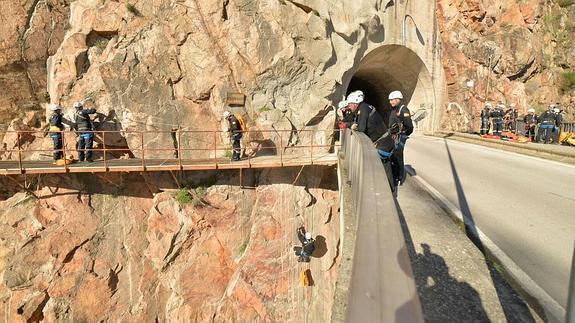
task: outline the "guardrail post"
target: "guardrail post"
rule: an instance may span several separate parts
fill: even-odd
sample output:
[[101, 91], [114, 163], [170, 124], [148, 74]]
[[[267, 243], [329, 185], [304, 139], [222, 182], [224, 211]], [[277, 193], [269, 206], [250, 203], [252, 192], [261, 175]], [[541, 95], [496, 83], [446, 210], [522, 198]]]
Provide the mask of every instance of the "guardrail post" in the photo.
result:
[[280, 136], [280, 164], [283, 168], [283, 153], [284, 149], [283, 142], [283, 132], [281, 131], [279, 132]]
[[64, 163], [64, 167], [67, 174], [68, 171], [68, 166], [66, 152], [66, 146], [65, 135], [64, 131], [61, 132], [62, 142], [62, 151]]
[[24, 171], [22, 167], [22, 155], [20, 139], [20, 133], [18, 130], [17, 134], [17, 138], [18, 156], [18, 160], [20, 172], [22, 175], [24, 172]]
[[181, 131], [179, 128], [177, 131], [177, 143], [178, 155], [179, 169], [182, 170], [183, 170], [182, 159], [181, 154]]
[[575, 323], [575, 247], [574, 249], [571, 270], [571, 275], [568, 293], [568, 297], [566, 317], [566, 322], [569, 323]]
[[313, 165], [313, 158], [314, 140], [315, 136], [314, 135], [316, 130], [315, 129], [311, 131], [310, 132], [311, 136], [310, 141], [311, 139], [310, 154], [310, 164]]
[[104, 131], [102, 132], [102, 136], [103, 154], [103, 159], [104, 163], [105, 171], [108, 172], [107, 159], [106, 154], [107, 156], [106, 142], [105, 137], [106, 131]]
[[145, 155], [144, 138], [144, 133], [142, 130], [140, 133], [141, 141], [142, 159], [142, 171], [146, 171]]
[[218, 169], [217, 154], [217, 132], [215, 131], [213, 131], [214, 143], [213, 141], [214, 147], [214, 159], [215, 169]]

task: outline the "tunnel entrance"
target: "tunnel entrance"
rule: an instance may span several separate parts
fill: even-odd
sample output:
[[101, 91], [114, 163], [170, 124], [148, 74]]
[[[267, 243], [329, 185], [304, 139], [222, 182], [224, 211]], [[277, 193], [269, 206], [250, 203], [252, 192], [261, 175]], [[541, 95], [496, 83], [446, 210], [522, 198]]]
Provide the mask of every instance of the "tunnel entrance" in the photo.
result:
[[404, 102], [410, 109], [419, 130], [430, 130], [433, 122], [432, 118], [435, 101], [434, 89], [430, 73], [423, 62], [416, 53], [404, 46], [396, 45], [386, 45], [373, 50], [360, 62], [347, 87], [346, 95], [355, 90], [363, 90], [366, 102], [376, 107], [379, 112], [388, 120], [390, 105], [387, 99], [390, 92], [400, 90], [404, 96]]

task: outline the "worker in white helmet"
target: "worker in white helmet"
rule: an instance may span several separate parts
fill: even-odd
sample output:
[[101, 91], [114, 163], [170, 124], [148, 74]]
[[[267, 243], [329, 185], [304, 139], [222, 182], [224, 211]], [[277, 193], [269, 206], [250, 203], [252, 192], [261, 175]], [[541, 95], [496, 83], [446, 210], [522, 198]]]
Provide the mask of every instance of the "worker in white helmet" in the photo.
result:
[[364, 95], [362, 91], [357, 91], [350, 93], [347, 99], [349, 106], [354, 112], [355, 116], [354, 123], [350, 129], [365, 133], [373, 142], [384, 165], [389, 162], [394, 146], [391, 134], [388, 130], [387, 125], [382, 116], [376, 109], [376, 108], [364, 101]]
[[244, 130], [241, 123], [235, 115], [228, 111], [223, 111], [223, 117], [228, 123], [228, 132], [230, 139], [232, 142], [232, 156], [231, 161], [239, 161], [241, 158], [241, 139], [243, 136], [243, 132]]
[[563, 119], [560, 108], [558, 102], [555, 106], [554, 111], [553, 109], [555, 116], [555, 128], [554, 126], [552, 137], [553, 143], [559, 143], [559, 141]]
[[400, 185], [404, 183], [406, 178], [406, 174], [404, 166], [404, 156], [403, 152], [405, 147], [406, 141], [413, 132], [414, 128], [410, 112], [406, 105], [402, 104], [403, 98], [402, 92], [398, 91], [392, 91], [389, 95], [388, 99], [391, 106], [391, 112], [389, 118], [389, 129], [397, 129], [397, 133], [393, 134], [395, 143], [395, 147], [393, 155], [391, 159], [391, 166], [395, 185]]
[[90, 115], [94, 114], [98, 111], [94, 108], [84, 109], [84, 102], [75, 102], [73, 106], [75, 109], [75, 120], [76, 130], [79, 136], [78, 147], [78, 153], [79, 161], [81, 162], [85, 160], [88, 162], [93, 162], [92, 155], [92, 151], [94, 136], [94, 126], [93, 121]]
[[535, 142], [535, 135], [537, 122], [538, 118], [536, 114], [535, 113], [535, 109], [531, 108], [529, 108], [526, 115], [525, 115], [523, 119], [525, 126], [525, 135], [529, 138], [531, 142]]
[[61, 110], [61, 106], [57, 104], [54, 104], [49, 107], [52, 112], [49, 118], [49, 126], [50, 136], [53, 141], [53, 147], [54, 151], [53, 154], [53, 158], [55, 162], [58, 160], [63, 158], [63, 146], [62, 131], [64, 130], [63, 117]]
[[487, 102], [481, 112], [481, 123], [482, 121], [480, 133], [482, 135], [488, 134], [489, 130], [489, 118], [490, 112], [492, 108], [492, 104], [488, 102]]
[[311, 258], [310, 258], [315, 250], [315, 241], [313, 238], [311, 233], [306, 231], [304, 227], [297, 228], [297, 233], [298, 239], [302, 245], [301, 247], [294, 247], [295, 254], [298, 256], [298, 262], [310, 262]]
[[338, 123], [338, 127], [341, 129], [350, 128], [353, 124], [355, 117], [355, 115], [349, 106], [349, 104], [347, 100], [343, 100], [338, 104], [338, 108], [337, 113], [339, 119]]
[[493, 135], [501, 137], [503, 129], [503, 125], [504, 121], [503, 120], [505, 113], [504, 108], [505, 110], [505, 105], [500, 101], [496, 106], [490, 113], [490, 116], [492, 120], [493, 126]]
[[544, 145], [552, 142], [552, 137], [556, 122], [556, 116], [554, 112], [555, 104], [548, 105], [548, 110], [543, 113], [539, 118], [539, 128], [537, 134], [537, 142], [543, 141]]

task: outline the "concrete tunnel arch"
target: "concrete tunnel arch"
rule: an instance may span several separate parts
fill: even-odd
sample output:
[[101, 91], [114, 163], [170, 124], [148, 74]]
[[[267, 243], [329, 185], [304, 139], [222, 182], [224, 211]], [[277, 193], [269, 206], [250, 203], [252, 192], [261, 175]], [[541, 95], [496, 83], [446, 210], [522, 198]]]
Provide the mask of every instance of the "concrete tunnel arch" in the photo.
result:
[[433, 110], [435, 106], [435, 96], [432, 78], [423, 60], [413, 51], [407, 47], [399, 45], [384, 45], [373, 50], [363, 58], [356, 67], [347, 87], [346, 95], [355, 90], [363, 90], [366, 102], [376, 107], [387, 121], [390, 106], [387, 99], [390, 92], [400, 90], [404, 96], [404, 102], [410, 109], [413, 114], [422, 109], [426, 110], [426, 117], [418, 123], [419, 129], [432, 130], [433, 118]]

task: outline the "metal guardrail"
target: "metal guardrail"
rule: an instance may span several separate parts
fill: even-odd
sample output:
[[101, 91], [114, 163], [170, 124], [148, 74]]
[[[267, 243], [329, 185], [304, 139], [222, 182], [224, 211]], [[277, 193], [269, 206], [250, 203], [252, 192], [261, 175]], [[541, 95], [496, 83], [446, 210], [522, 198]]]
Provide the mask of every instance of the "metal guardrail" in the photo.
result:
[[364, 134], [346, 129], [342, 134], [342, 150], [345, 160], [352, 192], [352, 199], [358, 222], [355, 249], [346, 318], [346, 322], [423, 322], [423, 316], [409, 257], [395, 203], [383, 165], [370, 139]]
[[[108, 171], [110, 162], [120, 158], [114, 155], [129, 155], [129, 159], [139, 163], [140, 170], [145, 171], [153, 167], [149, 162], [155, 160], [171, 161], [178, 169], [183, 170], [187, 169], [187, 163], [198, 159], [197, 155], [203, 155], [204, 159], [211, 160], [210, 167], [217, 169], [221, 162], [220, 158], [232, 152], [231, 144], [221, 139], [228, 134], [224, 131], [209, 130], [203, 131], [185, 131], [181, 130], [163, 131], [97, 131], [85, 131], [81, 133], [93, 133], [95, 147], [89, 150], [103, 163], [102, 168]], [[331, 138], [340, 130], [336, 129], [322, 130], [317, 129], [291, 130], [277, 130], [263, 130], [243, 131], [245, 140], [250, 137], [263, 142], [257, 149], [260, 155], [273, 155], [277, 158], [272, 162], [281, 168], [286, 162], [286, 151], [305, 159], [313, 166], [314, 161], [321, 153], [334, 148]], [[0, 134], [5, 138], [10, 135], [15, 136], [16, 147], [0, 149], [0, 154], [8, 154], [8, 160], [17, 161], [17, 170], [22, 174], [26, 173], [25, 161], [40, 160], [33, 158], [34, 153], [48, 155], [60, 150], [66, 157], [72, 152], [78, 152], [78, 148], [70, 148], [70, 137], [76, 137], [72, 131], [61, 131], [63, 148], [58, 150], [45, 148], [35, 149], [23, 146], [23, 142], [31, 142], [44, 139], [46, 143], [40, 143], [39, 147], [52, 147], [52, 140], [48, 134], [56, 132], [42, 131], [2, 131]], [[108, 144], [110, 138], [121, 139], [126, 145], [119, 148]], [[60, 166], [65, 172], [69, 171], [70, 165], [64, 164]], [[249, 169], [252, 158], [246, 158]], [[133, 170], [134, 166], [130, 166], [128, 170]], [[297, 134], [298, 140], [292, 139]]]
[[575, 247], [574, 249], [571, 268], [571, 274], [569, 286], [568, 297], [567, 307], [566, 314], [566, 322], [569, 323], [575, 323]]

